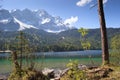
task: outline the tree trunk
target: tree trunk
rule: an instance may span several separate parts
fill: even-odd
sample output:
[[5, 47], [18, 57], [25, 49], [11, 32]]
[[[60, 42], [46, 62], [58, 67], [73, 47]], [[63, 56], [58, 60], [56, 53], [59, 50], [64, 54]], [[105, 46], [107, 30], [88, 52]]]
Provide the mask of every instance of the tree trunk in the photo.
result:
[[20, 31], [20, 67], [22, 70], [22, 66], [23, 54], [22, 55], [23, 52], [23, 43], [22, 39], [23, 35], [22, 31]]
[[103, 0], [98, 0], [98, 10], [100, 22], [101, 34], [102, 50], [102, 61], [103, 65], [108, 64], [109, 64], [109, 54], [108, 47], [107, 34], [106, 26], [104, 14], [103, 5]]

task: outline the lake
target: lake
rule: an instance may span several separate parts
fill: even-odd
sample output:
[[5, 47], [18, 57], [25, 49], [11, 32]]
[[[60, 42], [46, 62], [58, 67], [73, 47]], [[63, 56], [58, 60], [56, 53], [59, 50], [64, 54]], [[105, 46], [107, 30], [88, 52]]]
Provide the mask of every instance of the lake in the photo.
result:
[[[78, 60], [79, 64], [92, 65], [100, 65], [102, 60], [101, 59], [101, 50], [87, 50], [83, 51], [77, 51], [61, 52], [42, 52], [34, 53], [35, 57], [33, 60], [34, 63], [35, 61], [35, 68], [38, 69], [42, 69], [46, 67], [47, 68], [65, 68], [67, 63], [71, 60]], [[0, 53], [0, 74], [8, 73], [12, 71], [13, 70], [13, 66], [12, 62], [8, 59], [9, 55], [8, 53]], [[24, 58], [24, 62], [25, 64], [25, 60]]]

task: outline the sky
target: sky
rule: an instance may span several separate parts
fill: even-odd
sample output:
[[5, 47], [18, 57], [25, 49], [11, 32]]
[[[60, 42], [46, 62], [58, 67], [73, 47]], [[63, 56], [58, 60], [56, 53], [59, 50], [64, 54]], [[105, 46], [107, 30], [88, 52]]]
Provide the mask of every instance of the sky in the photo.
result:
[[[82, 28], [80, 27], [86, 28], [90, 28], [88, 29], [95, 28], [99, 28], [100, 24], [99, 23], [99, 18], [98, 13], [97, 6], [96, 6], [92, 8], [91, 7], [92, 5], [97, 4], [97, 0], [0, 0], [0, 5], [2, 5], [2, 8], [9, 10], [16, 9], [22, 9], [20, 10], [27, 8], [33, 10], [43, 9], [47, 11], [50, 14], [54, 16], [59, 16], [63, 19], [65, 24], [69, 23], [71, 25], [76, 27], [77, 28]], [[120, 28], [120, 0], [104, 0], [104, 9], [106, 22], [106, 26], [109, 27], [116, 28]]]

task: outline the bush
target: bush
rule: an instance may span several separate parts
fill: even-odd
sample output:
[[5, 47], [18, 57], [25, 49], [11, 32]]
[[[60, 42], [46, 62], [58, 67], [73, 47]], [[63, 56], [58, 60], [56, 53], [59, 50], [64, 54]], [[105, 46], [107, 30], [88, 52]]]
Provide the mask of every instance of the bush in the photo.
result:
[[112, 63], [116, 65], [120, 65], [120, 55], [119, 57], [120, 53], [120, 35], [115, 35], [115, 36], [111, 38], [111, 45], [110, 45], [112, 50], [110, 51], [110, 55], [111, 59], [110, 59]]
[[110, 53], [110, 60], [112, 64], [116, 65], [120, 65], [120, 50], [111, 50]]
[[76, 60], [74, 61], [70, 61], [67, 65], [67, 66], [69, 69], [67, 73], [67, 74], [69, 78], [69, 80], [86, 80], [86, 74], [84, 70], [80, 70], [78, 67], [78, 61]]
[[30, 71], [32, 70], [25, 70], [21, 71], [22, 73], [22, 75], [21, 75], [16, 71], [12, 72], [8, 78], [8, 80], [48, 80], [50, 79], [46, 76], [41, 73], [43, 72], [39, 72], [34, 70]]

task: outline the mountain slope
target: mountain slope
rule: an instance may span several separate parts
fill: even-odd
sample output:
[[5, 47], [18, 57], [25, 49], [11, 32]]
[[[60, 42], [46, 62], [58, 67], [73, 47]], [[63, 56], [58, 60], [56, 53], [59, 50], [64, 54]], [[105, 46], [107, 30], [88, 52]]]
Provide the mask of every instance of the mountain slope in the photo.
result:
[[[28, 40], [29, 40], [31, 46], [32, 44], [32, 48], [35, 47], [37, 48], [37, 51], [50, 51], [50, 50], [55, 51], [59, 51], [76, 50], [81, 50], [82, 48], [81, 44], [80, 43], [80, 36], [81, 36], [77, 29], [73, 29], [64, 31], [56, 34], [57, 33], [49, 33], [43, 30], [37, 29], [33, 29], [35, 28], [31, 29], [32, 28], [28, 29], [30, 28], [23, 30], [23, 32], [24, 32], [27, 39]], [[101, 42], [100, 29], [89, 29], [88, 35], [85, 37], [90, 41], [91, 45], [91, 49], [101, 49]], [[5, 43], [9, 43], [12, 49], [12, 47], [14, 43], [12, 42], [15, 42], [15, 37], [19, 35], [19, 32], [15, 31], [9, 31], [5, 32], [0, 32], [0, 49], [5, 49], [1, 47], [5, 47]], [[110, 41], [113, 36], [120, 34], [120, 28], [108, 28], [107, 31], [109, 44], [110, 46]]]
[[[41, 29], [45, 31], [53, 33], [57, 33], [63, 31], [71, 29], [71, 26], [70, 28], [68, 23], [67, 26], [62, 19], [63, 18], [57, 17], [55, 17], [51, 15], [44, 10], [40, 10], [32, 11], [28, 9], [20, 10], [18, 9], [9, 11], [4, 9], [1, 9], [0, 12], [0, 26], [1, 26], [0, 30], [7, 31], [12, 31], [23, 30], [28, 28], [32, 28]], [[13, 27], [12, 28], [12, 29], [9, 28]]]
[[0, 10], [0, 31], [16, 31], [23, 30], [27, 28], [36, 28], [34, 26], [25, 24], [26, 23], [23, 23], [11, 15], [11, 13], [7, 10], [4, 9]]

